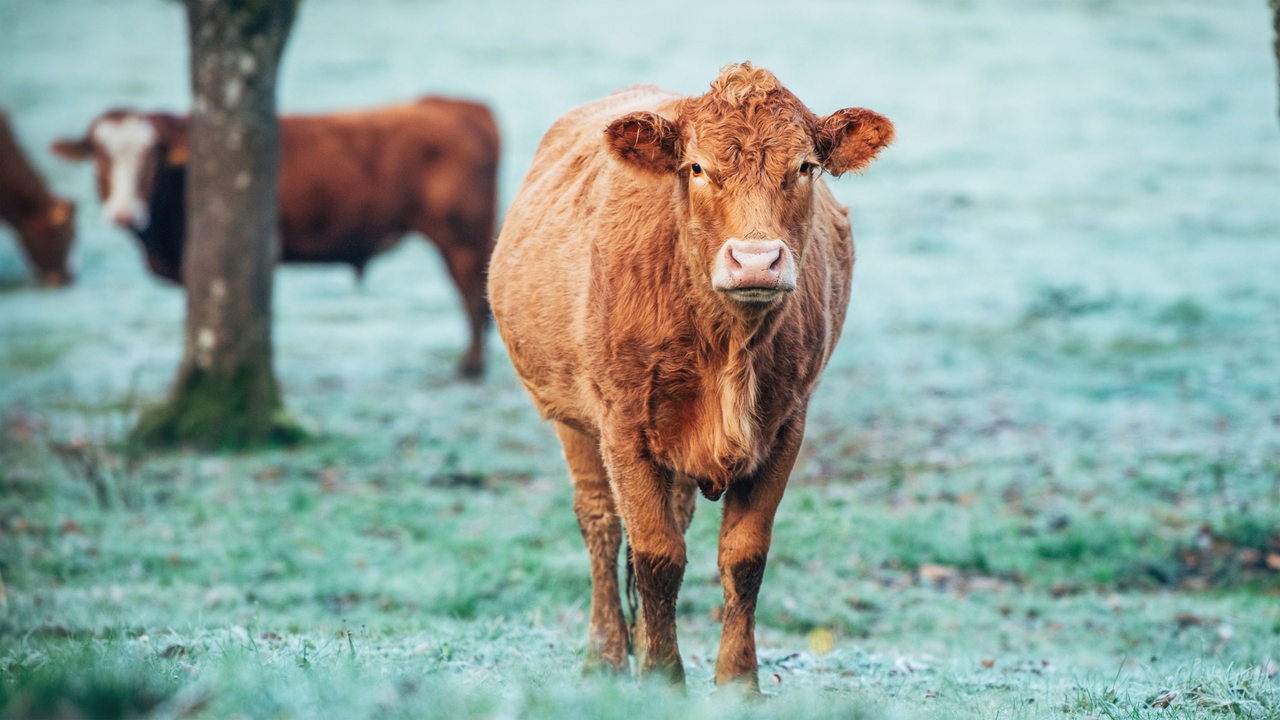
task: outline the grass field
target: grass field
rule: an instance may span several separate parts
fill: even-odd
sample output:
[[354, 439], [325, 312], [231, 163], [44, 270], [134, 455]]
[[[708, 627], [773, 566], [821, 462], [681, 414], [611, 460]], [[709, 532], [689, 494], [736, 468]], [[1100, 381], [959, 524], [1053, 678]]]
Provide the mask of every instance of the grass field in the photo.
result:
[[808, 438], [780, 513], [758, 612], [763, 702], [712, 689], [721, 596], [714, 562], [719, 507], [703, 501], [689, 534], [690, 560], [677, 617], [690, 685], [684, 694], [639, 681], [581, 676], [589, 580], [559, 449], [520, 388], [495, 336], [489, 377], [475, 385], [452, 379], [465, 327], [434, 250], [414, 239], [375, 262], [360, 287], [343, 268], [286, 267], [276, 275], [277, 368], [289, 408], [314, 434], [305, 446], [246, 454], [133, 454], [120, 443], [142, 408], [164, 396], [181, 352], [182, 295], [147, 276], [133, 241], [99, 221], [88, 169], [59, 164], [42, 149], [110, 105], [180, 108], [188, 101], [181, 6], [156, 0], [0, 0], [0, 101], [51, 184], [80, 201], [76, 286], [64, 291], [36, 290], [8, 234], [0, 248], [0, 718], [89, 717], [220, 718], [1280, 718], [1280, 136], [1266, 2], [938, 0], [648, 5], [637, 17], [581, 0], [513, 7], [467, 2], [306, 0], [284, 64], [282, 106], [302, 110], [376, 104], [432, 90], [478, 97], [494, 105], [504, 132], [503, 202], [513, 196], [542, 131], [567, 108], [636, 81], [699, 93], [723, 63], [747, 58], [769, 68], [819, 112], [863, 104], [896, 120], [900, 139], [867, 174], [832, 184], [851, 207], [859, 254], [847, 331], [811, 408]]

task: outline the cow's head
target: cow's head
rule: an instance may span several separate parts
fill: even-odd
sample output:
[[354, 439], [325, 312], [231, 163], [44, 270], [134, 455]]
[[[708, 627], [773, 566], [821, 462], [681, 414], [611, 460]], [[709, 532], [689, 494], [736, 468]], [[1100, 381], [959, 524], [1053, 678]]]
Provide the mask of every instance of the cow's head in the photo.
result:
[[45, 211], [27, 219], [20, 231], [32, 264], [36, 269], [41, 285], [56, 287], [68, 285], [74, 279], [68, 264], [68, 259], [75, 235], [75, 203], [67, 198], [55, 197]]
[[98, 192], [106, 219], [123, 228], [144, 232], [151, 223], [149, 203], [158, 172], [163, 168], [186, 165], [188, 150], [187, 120], [183, 117], [161, 113], [143, 113], [127, 110], [111, 110], [94, 119], [83, 138], [54, 141], [52, 150], [66, 160], [83, 161], [91, 158], [95, 161]]
[[681, 101], [673, 118], [650, 112], [633, 112], [612, 122], [605, 131], [607, 144], [615, 157], [646, 172], [671, 176], [676, 180], [681, 231], [696, 269], [716, 292], [741, 306], [767, 308], [796, 288], [799, 264], [803, 261], [811, 227], [813, 188], [823, 170], [835, 176], [864, 169], [893, 138], [894, 128], [888, 119], [867, 109], [844, 109], [823, 117], [816, 116], [766, 70], [746, 64], [726, 66], [706, 94]]

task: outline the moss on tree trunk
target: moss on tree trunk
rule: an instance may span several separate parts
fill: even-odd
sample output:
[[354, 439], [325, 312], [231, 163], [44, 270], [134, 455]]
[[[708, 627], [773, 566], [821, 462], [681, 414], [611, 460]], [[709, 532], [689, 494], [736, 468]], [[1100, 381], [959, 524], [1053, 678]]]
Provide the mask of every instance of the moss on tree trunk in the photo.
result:
[[168, 402], [143, 413], [131, 437], [132, 441], [151, 447], [168, 447], [191, 446], [213, 450], [241, 449], [256, 446], [293, 444], [305, 439], [305, 431], [284, 413], [277, 385], [271, 369], [260, 365], [246, 364], [229, 373], [192, 370], [183, 376]]

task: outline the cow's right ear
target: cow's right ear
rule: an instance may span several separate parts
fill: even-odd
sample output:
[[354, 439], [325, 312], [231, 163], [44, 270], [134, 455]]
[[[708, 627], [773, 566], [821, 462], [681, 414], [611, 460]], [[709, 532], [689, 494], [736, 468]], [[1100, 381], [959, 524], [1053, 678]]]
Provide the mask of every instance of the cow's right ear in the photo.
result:
[[72, 161], [84, 161], [93, 156], [93, 146], [91, 141], [86, 137], [73, 140], [68, 139], [56, 140], [50, 146], [54, 154], [65, 160]]
[[165, 154], [165, 164], [172, 166], [182, 166], [186, 165], [189, 159], [189, 150], [186, 144], [184, 142], [173, 144], [168, 147]]
[[663, 117], [651, 112], [634, 112], [614, 120], [605, 130], [606, 141], [611, 152], [619, 159], [633, 166], [646, 171], [659, 174], [674, 173], [679, 165], [679, 131], [675, 124]]

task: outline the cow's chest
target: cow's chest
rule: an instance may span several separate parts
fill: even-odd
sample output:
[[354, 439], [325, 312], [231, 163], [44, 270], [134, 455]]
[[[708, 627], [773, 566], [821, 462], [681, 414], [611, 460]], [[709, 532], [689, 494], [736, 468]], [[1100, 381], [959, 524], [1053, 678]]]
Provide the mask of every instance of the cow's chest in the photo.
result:
[[718, 498], [732, 479], [750, 474], [757, 468], [767, 453], [767, 442], [762, 442], [768, 430], [759, 423], [761, 401], [756, 375], [749, 365], [716, 368], [712, 372], [690, 373], [682, 368], [670, 373], [656, 372], [650, 390], [646, 434], [650, 450], [659, 463], [696, 479], [708, 497]]

